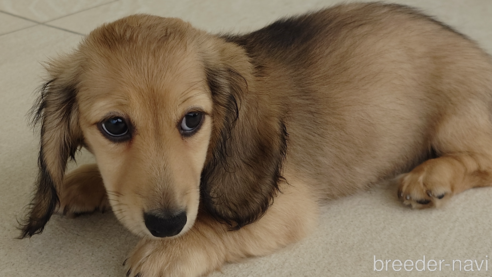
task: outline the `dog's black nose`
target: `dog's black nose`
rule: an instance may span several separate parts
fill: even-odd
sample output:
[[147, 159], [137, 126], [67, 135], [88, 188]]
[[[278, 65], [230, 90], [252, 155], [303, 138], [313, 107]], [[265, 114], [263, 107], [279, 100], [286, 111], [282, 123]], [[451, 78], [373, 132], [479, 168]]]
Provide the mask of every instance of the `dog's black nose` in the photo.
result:
[[156, 211], [152, 211], [144, 213], [144, 220], [146, 226], [153, 236], [158, 237], [167, 237], [174, 236], [180, 233], [187, 221], [186, 211], [176, 213], [172, 213], [155, 210]]

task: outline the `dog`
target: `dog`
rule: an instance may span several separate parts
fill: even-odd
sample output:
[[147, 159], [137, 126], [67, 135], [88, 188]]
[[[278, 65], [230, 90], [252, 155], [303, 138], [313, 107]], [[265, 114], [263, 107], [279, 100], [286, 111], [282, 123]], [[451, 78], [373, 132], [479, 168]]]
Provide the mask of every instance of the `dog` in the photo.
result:
[[[91, 32], [72, 53], [52, 60], [47, 66], [49, 77], [34, 108], [34, 122], [40, 123], [41, 138], [37, 187], [20, 237], [28, 237], [41, 232], [54, 211], [69, 215], [110, 208], [122, 224], [142, 238], [125, 263], [128, 276], [201, 276], [245, 257], [266, 255], [284, 246], [300, 240], [316, 228], [319, 202], [356, 193], [384, 180], [395, 178], [398, 183], [398, 197], [402, 203], [416, 209], [441, 206], [454, 195], [471, 188], [489, 186], [492, 182], [492, 63], [490, 57], [471, 40], [447, 26], [409, 7], [392, 4], [360, 3], [341, 5], [316, 12], [280, 20], [260, 30], [241, 35], [214, 35], [197, 29], [178, 19], [144, 15], [133, 15], [102, 26]], [[65, 175], [66, 164], [82, 146], [94, 154], [97, 164], [84, 165]]]

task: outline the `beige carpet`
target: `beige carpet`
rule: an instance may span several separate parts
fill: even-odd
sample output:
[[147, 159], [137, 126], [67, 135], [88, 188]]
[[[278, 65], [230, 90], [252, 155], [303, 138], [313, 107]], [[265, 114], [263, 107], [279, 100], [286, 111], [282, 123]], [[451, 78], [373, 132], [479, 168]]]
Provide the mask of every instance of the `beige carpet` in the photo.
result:
[[[282, 16], [300, 13], [331, 5], [337, 2], [331, 0], [211, 1], [189, 0], [173, 1], [91, 0], [64, 1], [58, 0], [2, 0], [0, 4], [0, 253], [0, 276], [124, 276], [122, 262], [138, 239], [117, 222], [112, 213], [100, 214], [71, 219], [54, 216], [43, 233], [30, 239], [18, 240], [17, 219], [22, 217], [25, 206], [29, 201], [36, 173], [38, 137], [28, 126], [27, 113], [35, 98], [33, 91], [40, 85], [44, 72], [40, 62], [71, 49], [92, 29], [102, 23], [133, 13], [145, 13], [182, 18], [207, 31], [248, 31], [262, 26]], [[396, 200], [395, 187], [382, 185], [370, 191], [328, 203], [323, 207], [318, 229], [308, 238], [271, 256], [251, 259], [239, 264], [227, 265], [211, 276], [426, 276], [492, 276], [492, 188], [475, 189], [458, 196], [440, 210], [413, 211], [402, 206]], [[402, 0], [397, 2], [417, 6], [478, 41], [488, 52], [492, 54], [492, 0]], [[91, 157], [84, 153], [78, 163], [90, 161]], [[385, 260], [391, 260], [386, 268]]]

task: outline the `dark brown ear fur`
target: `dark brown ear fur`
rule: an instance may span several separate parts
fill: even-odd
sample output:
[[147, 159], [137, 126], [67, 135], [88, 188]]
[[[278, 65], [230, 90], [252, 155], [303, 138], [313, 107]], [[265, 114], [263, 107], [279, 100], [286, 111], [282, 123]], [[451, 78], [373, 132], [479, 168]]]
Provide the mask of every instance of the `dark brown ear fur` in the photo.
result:
[[73, 159], [76, 151], [82, 143], [82, 137], [78, 122], [76, 98], [75, 70], [68, 66], [74, 66], [76, 62], [72, 61], [53, 62], [48, 69], [53, 79], [43, 86], [38, 100], [32, 110], [34, 124], [41, 123], [41, 139], [38, 163], [39, 171], [37, 182], [37, 189], [30, 205], [30, 209], [26, 218], [21, 227], [22, 232], [20, 238], [34, 235], [42, 232], [45, 225], [53, 213], [59, 201], [57, 191], [62, 182], [67, 162], [69, 157]]
[[[202, 201], [208, 212], [218, 219], [236, 229], [253, 222], [263, 215], [272, 202], [278, 190], [278, 183], [281, 176], [282, 165], [286, 152], [287, 134], [285, 126], [276, 114], [264, 106], [252, 90], [252, 81], [251, 72], [240, 72], [246, 68], [251, 68], [250, 65], [235, 68], [235, 64], [225, 63], [209, 65], [207, 69], [207, 76], [214, 103], [213, 128], [208, 157], [202, 174], [201, 193]], [[245, 52], [239, 51], [246, 58], [237, 62], [247, 62]]]

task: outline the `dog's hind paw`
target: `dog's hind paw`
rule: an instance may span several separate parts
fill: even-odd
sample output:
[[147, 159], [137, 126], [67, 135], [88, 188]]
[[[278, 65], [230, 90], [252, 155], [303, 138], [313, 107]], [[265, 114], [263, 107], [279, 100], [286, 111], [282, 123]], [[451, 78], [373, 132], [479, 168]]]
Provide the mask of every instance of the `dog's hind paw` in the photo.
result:
[[439, 207], [454, 194], [453, 186], [462, 179], [462, 167], [458, 164], [454, 164], [455, 160], [439, 158], [437, 159], [429, 160], [420, 165], [410, 172], [402, 175], [398, 177], [399, 181], [398, 197], [403, 204], [415, 209], [420, 209], [434, 207]]
[[399, 179], [400, 184], [398, 192], [399, 199], [406, 205], [416, 208], [438, 207], [442, 205], [454, 195], [472, 188], [489, 186], [492, 182], [492, 160], [489, 155], [469, 152], [464, 152], [460, 153], [450, 154], [437, 158], [428, 160], [418, 166], [409, 173], [400, 176]]

